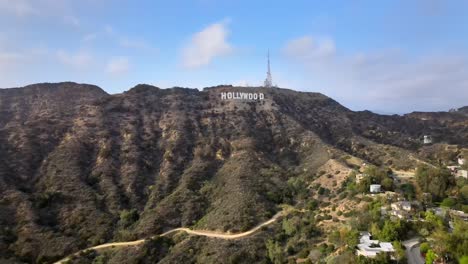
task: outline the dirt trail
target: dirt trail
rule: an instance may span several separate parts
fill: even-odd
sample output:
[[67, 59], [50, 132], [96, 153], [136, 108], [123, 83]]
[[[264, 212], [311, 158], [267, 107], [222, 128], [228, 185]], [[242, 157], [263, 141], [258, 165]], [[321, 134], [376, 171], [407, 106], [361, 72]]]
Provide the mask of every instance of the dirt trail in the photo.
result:
[[[245, 232], [235, 234], [204, 230], [192, 230], [188, 228], [176, 228], [168, 231], [159, 235], [160, 236], [166, 236], [172, 233], [179, 232], [185, 232], [191, 235], [195, 235], [209, 237], [213, 238], [228, 239], [238, 239], [246, 237], [252, 235], [263, 227], [268, 225], [276, 221], [279, 217], [283, 215], [284, 210], [274, 215], [271, 219], [268, 220]], [[63, 264], [71, 258], [72, 256], [77, 255], [81, 252], [88, 250], [97, 250], [115, 247], [135, 246], [144, 243], [146, 239], [140, 239], [140, 240], [125, 242], [116, 242], [103, 244], [85, 249], [75, 253], [65, 258], [54, 263], [55, 264]]]

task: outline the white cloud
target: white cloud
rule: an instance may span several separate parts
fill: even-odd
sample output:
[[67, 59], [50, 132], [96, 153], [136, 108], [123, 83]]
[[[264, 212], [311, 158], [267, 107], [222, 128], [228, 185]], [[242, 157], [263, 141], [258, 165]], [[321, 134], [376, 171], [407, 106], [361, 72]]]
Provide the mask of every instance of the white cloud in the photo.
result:
[[80, 21], [77, 17], [70, 15], [68, 15], [64, 17], [64, 19], [65, 23], [66, 23], [73, 26], [74, 27], [79, 27], [80, 25]]
[[3, 13], [9, 13], [18, 16], [22, 17], [32, 15], [37, 13], [36, 9], [29, 0], [0, 0], [0, 12]]
[[105, 34], [112, 35], [114, 34], [114, 30], [112, 26], [108, 25], [107, 25], [105, 26], [104, 27], [104, 31], [107, 33]]
[[81, 40], [81, 42], [91, 42], [95, 40], [98, 36], [98, 34], [96, 33], [90, 33], [85, 35], [84, 35]]
[[[73, 3], [72, 0], [0, 0], [0, 15], [10, 15], [25, 19], [33, 17], [45, 17], [50, 18], [75, 27], [79, 27], [81, 23], [78, 17], [76, 17], [74, 13], [76, 3]], [[84, 1], [80, 1], [80, 5], [84, 3]], [[92, 4], [92, 1], [88, 2]]]
[[329, 38], [319, 38], [315, 39], [310, 36], [305, 36], [291, 40], [287, 43], [284, 49], [285, 53], [289, 56], [294, 57], [298, 59], [312, 59], [328, 57], [335, 55], [336, 50], [334, 41]]
[[60, 62], [64, 64], [72, 67], [78, 69], [84, 69], [92, 65], [93, 60], [92, 56], [88, 53], [83, 51], [80, 51], [76, 53], [71, 53], [61, 50], [57, 51], [57, 56]]
[[25, 57], [20, 54], [16, 53], [4, 52], [0, 52], [0, 70], [3, 71], [15, 65], [19, 62], [24, 59], [24, 58]]
[[120, 41], [120, 45], [125, 48], [136, 49], [144, 50], [145, 49], [149, 49], [149, 46], [145, 41], [141, 40], [125, 38], [122, 38]]
[[220, 22], [211, 25], [198, 32], [193, 35], [190, 41], [184, 48], [182, 54], [183, 62], [183, 66], [189, 68], [197, 68], [210, 64], [214, 58], [229, 54], [233, 49], [230, 43], [228, 43], [227, 38], [229, 34], [227, 27], [226, 22]]
[[106, 70], [109, 74], [115, 75], [119, 75], [124, 74], [128, 72], [130, 68], [130, 64], [128, 58], [124, 57], [119, 57], [111, 59], [107, 65]]
[[386, 50], [375, 52], [348, 53], [344, 51], [337, 52], [333, 40], [323, 41], [315, 41], [311, 36], [305, 36], [291, 41], [285, 44], [284, 54], [293, 62], [303, 66], [304, 72], [308, 79], [302, 85], [308, 89], [322, 92], [354, 109], [363, 109], [380, 110], [399, 113], [417, 110], [442, 110], [466, 105], [468, 101], [468, 57], [460, 54], [428, 54], [419, 56], [409, 55], [400, 50]]

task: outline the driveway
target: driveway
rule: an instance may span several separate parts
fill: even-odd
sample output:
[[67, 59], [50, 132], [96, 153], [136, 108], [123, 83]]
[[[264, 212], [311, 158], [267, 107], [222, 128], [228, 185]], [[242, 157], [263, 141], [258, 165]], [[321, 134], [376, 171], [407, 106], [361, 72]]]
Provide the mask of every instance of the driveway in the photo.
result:
[[420, 245], [419, 238], [416, 237], [405, 241], [403, 241], [403, 245], [407, 248], [405, 253], [408, 263], [409, 264], [425, 264], [425, 260], [422, 258], [419, 245]]

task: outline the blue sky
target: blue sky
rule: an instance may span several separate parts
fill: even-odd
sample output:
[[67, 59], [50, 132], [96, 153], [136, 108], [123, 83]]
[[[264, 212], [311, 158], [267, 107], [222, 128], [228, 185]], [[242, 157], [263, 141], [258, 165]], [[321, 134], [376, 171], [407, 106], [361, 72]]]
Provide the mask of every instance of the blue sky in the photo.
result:
[[219, 84], [260, 85], [265, 77], [267, 49], [271, 52], [273, 79], [278, 86], [297, 90], [321, 92], [354, 110], [368, 109], [385, 113], [401, 113], [418, 110], [430, 111], [443, 110], [468, 105], [468, 2], [435, 0], [379, 1], [352, 0], [348, 1], [260, 1], [226, 0], [158, 1], [100, 0], [0, 0], [0, 87], [7, 88], [42, 82], [73, 81], [98, 85], [110, 93], [120, 93], [140, 83], [152, 84], [163, 88], [177, 86], [200, 88]]

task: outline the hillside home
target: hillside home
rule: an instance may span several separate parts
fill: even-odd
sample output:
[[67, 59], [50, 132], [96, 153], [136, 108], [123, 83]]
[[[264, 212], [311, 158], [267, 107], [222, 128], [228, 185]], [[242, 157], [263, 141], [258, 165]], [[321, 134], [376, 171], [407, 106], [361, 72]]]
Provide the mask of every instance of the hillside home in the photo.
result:
[[426, 144], [431, 144], [432, 142], [432, 137], [428, 135], [424, 135], [423, 139], [423, 143]]
[[412, 206], [410, 202], [406, 201], [400, 201], [391, 204], [391, 212], [390, 210], [389, 214], [396, 217], [400, 219], [405, 219], [410, 217], [410, 213], [412, 209]]
[[465, 221], [468, 221], [468, 214], [462, 211], [454, 210], [450, 209], [450, 213], [452, 217], [456, 217], [461, 219]]
[[459, 156], [458, 159], [458, 163], [459, 165], [463, 165], [466, 164], [466, 160], [463, 156]]
[[459, 166], [447, 166], [447, 167], [450, 171], [453, 176], [458, 177], [468, 178], [468, 171], [466, 170], [461, 169], [461, 167]]
[[370, 192], [373, 193], [377, 193], [381, 192], [381, 185], [379, 184], [371, 184], [370, 187]]
[[360, 183], [365, 176], [364, 174], [357, 174], [356, 177], [356, 183]]
[[392, 244], [388, 242], [381, 242], [377, 240], [372, 240], [371, 234], [368, 232], [360, 232], [361, 235], [359, 243], [357, 246], [358, 250], [357, 248], [356, 254], [359, 255], [372, 258], [376, 257], [377, 254], [386, 252], [389, 253], [393, 253], [394, 249]]
[[444, 218], [446, 214], [446, 209], [439, 207], [435, 207], [431, 208], [427, 208], [426, 212], [427, 211], [430, 211], [434, 213], [436, 215], [440, 217]]
[[458, 177], [462, 177], [466, 179], [468, 179], [468, 171], [466, 170], [458, 170], [455, 176]]
[[411, 203], [408, 201], [400, 201], [398, 202], [392, 203], [391, 206], [392, 210], [398, 210], [411, 211], [412, 207]]

